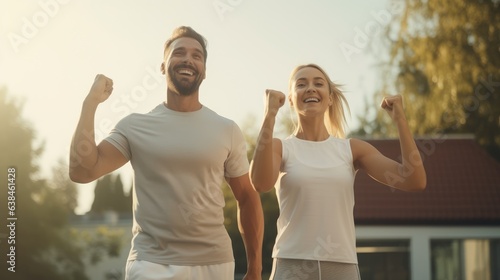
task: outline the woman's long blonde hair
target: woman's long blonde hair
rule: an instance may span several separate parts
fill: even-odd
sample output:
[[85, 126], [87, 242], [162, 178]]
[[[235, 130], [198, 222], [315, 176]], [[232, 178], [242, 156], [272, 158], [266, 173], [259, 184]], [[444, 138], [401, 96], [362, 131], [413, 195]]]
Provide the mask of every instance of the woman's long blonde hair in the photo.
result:
[[289, 85], [289, 91], [292, 95], [293, 87], [293, 78], [298, 71], [304, 68], [311, 67], [316, 69], [320, 71], [325, 77], [329, 85], [330, 96], [332, 99], [332, 104], [325, 113], [324, 118], [325, 125], [329, 133], [335, 137], [340, 138], [345, 138], [345, 130], [347, 126], [346, 119], [344, 111], [344, 103], [350, 115], [350, 109], [346, 99], [344, 95], [340, 89], [340, 85], [337, 84], [332, 81], [324, 70], [320, 66], [311, 63], [297, 66], [292, 72], [290, 76]]

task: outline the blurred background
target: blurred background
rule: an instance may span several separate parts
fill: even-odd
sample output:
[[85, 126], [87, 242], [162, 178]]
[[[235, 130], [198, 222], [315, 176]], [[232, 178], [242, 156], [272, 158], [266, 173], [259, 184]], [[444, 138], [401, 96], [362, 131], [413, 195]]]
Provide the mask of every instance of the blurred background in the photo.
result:
[[[358, 250], [362, 279], [448, 279], [481, 280], [500, 279], [500, 1], [496, 0], [400, 0], [346, 1], [244, 0], [102, 1], [56, 0], [22, 1], [0, 0], [0, 196], [2, 208], [0, 217], [0, 247], [2, 279], [122, 279], [127, 254], [130, 246], [132, 170], [129, 164], [91, 184], [73, 184], [67, 175], [70, 140], [77, 123], [82, 103], [97, 73], [103, 73], [114, 80], [114, 93], [98, 110], [95, 124], [97, 141], [103, 139], [120, 119], [133, 112], [146, 113], [163, 101], [166, 95], [165, 77], [159, 71], [163, 56], [163, 44], [176, 26], [189, 25], [208, 39], [207, 77], [200, 89], [202, 103], [222, 115], [236, 121], [245, 134], [251, 159], [264, 109], [264, 92], [268, 87], [288, 93], [288, 75], [297, 64], [316, 63], [323, 67], [334, 81], [341, 84], [350, 106], [349, 136], [365, 139], [396, 160], [399, 155], [396, 129], [378, 107], [384, 95], [403, 94], [409, 124], [423, 155], [429, 178], [427, 190], [421, 194], [409, 194], [387, 189], [360, 173], [355, 185]], [[278, 209], [275, 195], [272, 191], [261, 195], [266, 221], [264, 248], [264, 276], [270, 272]], [[244, 250], [236, 223], [236, 203], [228, 186], [222, 186], [226, 197], [226, 226], [233, 240], [238, 280], [246, 267]], [[279, 113], [278, 137], [286, 137], [294, 126], [286, 105]]]

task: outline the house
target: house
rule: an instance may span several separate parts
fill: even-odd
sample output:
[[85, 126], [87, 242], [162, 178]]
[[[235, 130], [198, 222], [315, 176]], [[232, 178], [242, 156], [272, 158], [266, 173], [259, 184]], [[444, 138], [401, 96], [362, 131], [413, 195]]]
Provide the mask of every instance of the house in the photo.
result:
[[[86, 273], [90, 280], [120, 280], [124, 279], [126, 262], [129, 253], [132, 236], [131, 228], [132, 226], [132, 217], [131, 213], [119, 213], [112, 211], [107, 211], [101, 214], [90, 214], [74, 216], [71, 221], [71, 227], [82, 235], [98, 240], [108, 241], [112, 239], [114, 244], [119, 246], [119, 250], [116, 255], [109, 256], [107, 248], [100, 248], [101, 250], [96, 252], [100, 260], [96, 263], [92, 263], [90, 254], [92, 250], [86, 250], [87, 254], [83, 260], [86, 266]], [[91, 246], [91, 244], [84, 244], [84, 246]], [[93, 249], [99, 249], [95, 245]]]
[[[427, 187], [425, 191], [412, 193], [392, 189], [377, 182], [359, 171], [355, 183], [355, 197], [356, 203], [354, 211], [357, 236], [357, 249], [362, 280], [406, 280], [496, 280], [500, 279], [500, 163], [488, 155], [476, 142], [473, 137], [444, 135], [437, 137], [415, 139], [423, 158], [427, 174]], [[384, 154], [394, 159], [400, 159], [399, 139], [385, 139], [383, 140], [366, 140]]]

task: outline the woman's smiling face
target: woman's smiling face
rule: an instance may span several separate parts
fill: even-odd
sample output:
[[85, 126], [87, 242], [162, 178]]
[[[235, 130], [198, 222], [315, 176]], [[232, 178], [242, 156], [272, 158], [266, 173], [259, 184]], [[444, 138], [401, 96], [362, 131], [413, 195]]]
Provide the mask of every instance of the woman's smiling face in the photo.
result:
[[291, 93], [289, 100], [291, 104], [299, 115], [305, 115], [303, 116], [321, 114], [322, 117], [331, 104], [330, 91], [330, 86], [326, 78], [321, 71], [313, 67], [304, 67], [296, 72], [293, 76], [292, 80]]

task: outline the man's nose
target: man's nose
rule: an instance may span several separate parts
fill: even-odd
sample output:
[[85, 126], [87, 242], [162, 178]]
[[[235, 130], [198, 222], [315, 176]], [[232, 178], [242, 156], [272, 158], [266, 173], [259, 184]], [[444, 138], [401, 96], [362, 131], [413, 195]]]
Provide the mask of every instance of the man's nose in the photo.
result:
[[192, 57], [190, 55], [187, 54], [182, 58], [182, 62], [185, 64], [192, 65], [190, 66], [194, 65]]

